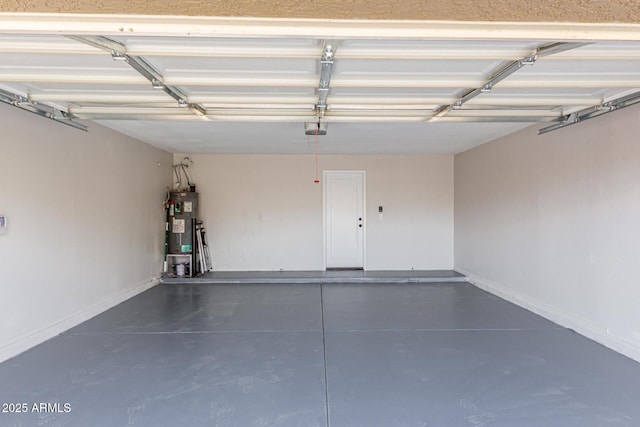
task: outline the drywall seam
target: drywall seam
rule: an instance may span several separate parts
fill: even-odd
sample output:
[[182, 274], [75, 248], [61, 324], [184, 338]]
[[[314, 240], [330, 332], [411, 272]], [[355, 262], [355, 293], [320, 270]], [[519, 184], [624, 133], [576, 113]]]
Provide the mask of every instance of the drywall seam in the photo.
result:
[[561, 326], [571, 329], [580, 334], [630, 358], [640, 363], [640, 344], [631, 342], [611, 332], [603, 329], [584, 319], [566, 312], [554, 306], [513, 290], [460, 268], [455, 268], [455, 270], [467, 276], [469, 283], [477, 287], [535, 313]]
[[54, 337], [83, 322], [137, 295], [159, 284], [159, 280], [155, 278], [151, 280], [145, 281], [108, 297], [103, 300], [68, 317], [38, 330], [0, 347], [0, 363], [18, 355], [23, 352]]

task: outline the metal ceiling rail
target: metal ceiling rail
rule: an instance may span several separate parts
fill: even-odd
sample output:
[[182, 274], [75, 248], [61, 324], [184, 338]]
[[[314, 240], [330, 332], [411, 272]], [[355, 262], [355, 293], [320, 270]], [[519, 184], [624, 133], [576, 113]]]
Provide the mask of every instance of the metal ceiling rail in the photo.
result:
[[190, 103], [186, 94], [180, 89], [174, 86], [165, 84], [163, 76], [151, 65], [144, 58], [128, 54], [125, 45], [103, 36], [75, 36], [69, 35], [68, 38], [90, 45], [103, 50], [109, 51], [115, 60], [124, 60], [135, 70], [141, 75], [151, 82], [153, 87], [162, 90], [178, 102], [178, 106], [187, 107], [191, 112], [205, 119], [207, 113], [205, 108], [201, 104]]
[[587, 42], [559, 42], [546, 45], [538, 49], [536, 54], [538, 58], [542, 58], [575, 49], [592, 44]]
[[453, 104], [443, 105], [434, 110], [435, 113], [432, 119], [435, 120], [447, 114], [452, 110], [459, 109], [468, 101], [483, 93], [490, 92], [494, 86], [514, 73], [526, 65], [533, 65], [539, 57], [543, 57], [573, 49], [586, 45], [588, 43], [553, 43], [537, 49], [532, 55], [523, 58], [509, 63], [493, 73], [490, 79], [481, 86], [468, 91]]
[[85, 131], [88, 129], [85, 125], [73, 121], [74, 115], [62, 110], [46, 105], [38, 103], [18, 94], [2, 89], [0, 89], [0, 101], [21, 109], [72, 127]]
[[539, 135], [559, 129], [596, 117], [616, 111], [635, 104], [640, 103], [640, 91], [636, 92], [605, 103], [595, 106], [589, 107], [585, 109], [566, 115], [561, 118], [561, 122], [552, 125], [539, 130]]
[[320, 62], [321, 71], [320, 72], [320, 79], [318, 89], [318, 101], [316, 105], [316, 111], [319, 119], [323, 118], [327, 109], [327, 98], [329, 93], [331, 77], [332, 77], [333, 61], [337, 47], [334, 43], [328, 42], [324, 42], [323, 46], [323, 50]]

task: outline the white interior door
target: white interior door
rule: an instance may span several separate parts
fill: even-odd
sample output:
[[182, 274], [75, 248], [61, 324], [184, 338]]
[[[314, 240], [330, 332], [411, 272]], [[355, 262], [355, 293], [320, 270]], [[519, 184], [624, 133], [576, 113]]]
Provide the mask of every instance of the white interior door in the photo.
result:
[[326, 268], [364, 268], [364, 242], [365, 232], [364, 204], [365, 171], [325, 171], [323, 179], [324, 185], [324, 203]]

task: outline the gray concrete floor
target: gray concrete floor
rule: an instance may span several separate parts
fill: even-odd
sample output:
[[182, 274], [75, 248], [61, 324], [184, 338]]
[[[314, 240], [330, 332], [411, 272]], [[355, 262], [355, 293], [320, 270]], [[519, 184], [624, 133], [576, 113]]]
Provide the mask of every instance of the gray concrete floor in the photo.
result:
[[[154, 288], [0, 365], [0, 402], [10, 411], [0, 413], [0, 427], [48, 426], [109, 427], [117, 426], [314, 427], [559, 427], [640, 426], [640, 364], [466, 283], [440, 283], [224, 284], [164, 284]], [[15, 413], [16, 404], [28, 406], [24, 413]]]

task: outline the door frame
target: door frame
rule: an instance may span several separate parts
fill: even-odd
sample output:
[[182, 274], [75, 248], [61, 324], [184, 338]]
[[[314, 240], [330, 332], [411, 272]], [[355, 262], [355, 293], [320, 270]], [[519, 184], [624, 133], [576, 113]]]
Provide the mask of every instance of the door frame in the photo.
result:
[[323, 243], [323, 270], [327, 270], [327, 213], [326, 209], [327, 191], [326, 180], [327, 182], [327, 176], [333, 173], [348, 174], [358, 174], [362, 176], [362, 194], [363, 236], [362, 240], [363, 264], [363, 270], [367, 270], [367, 247], [366, 243], [367, 239], [367, 219], [366, 212], [367, 208], [366, 193], [366, 170], [323, 170], [322, 206], [323, 228], [323, 233], [322, 237]]

